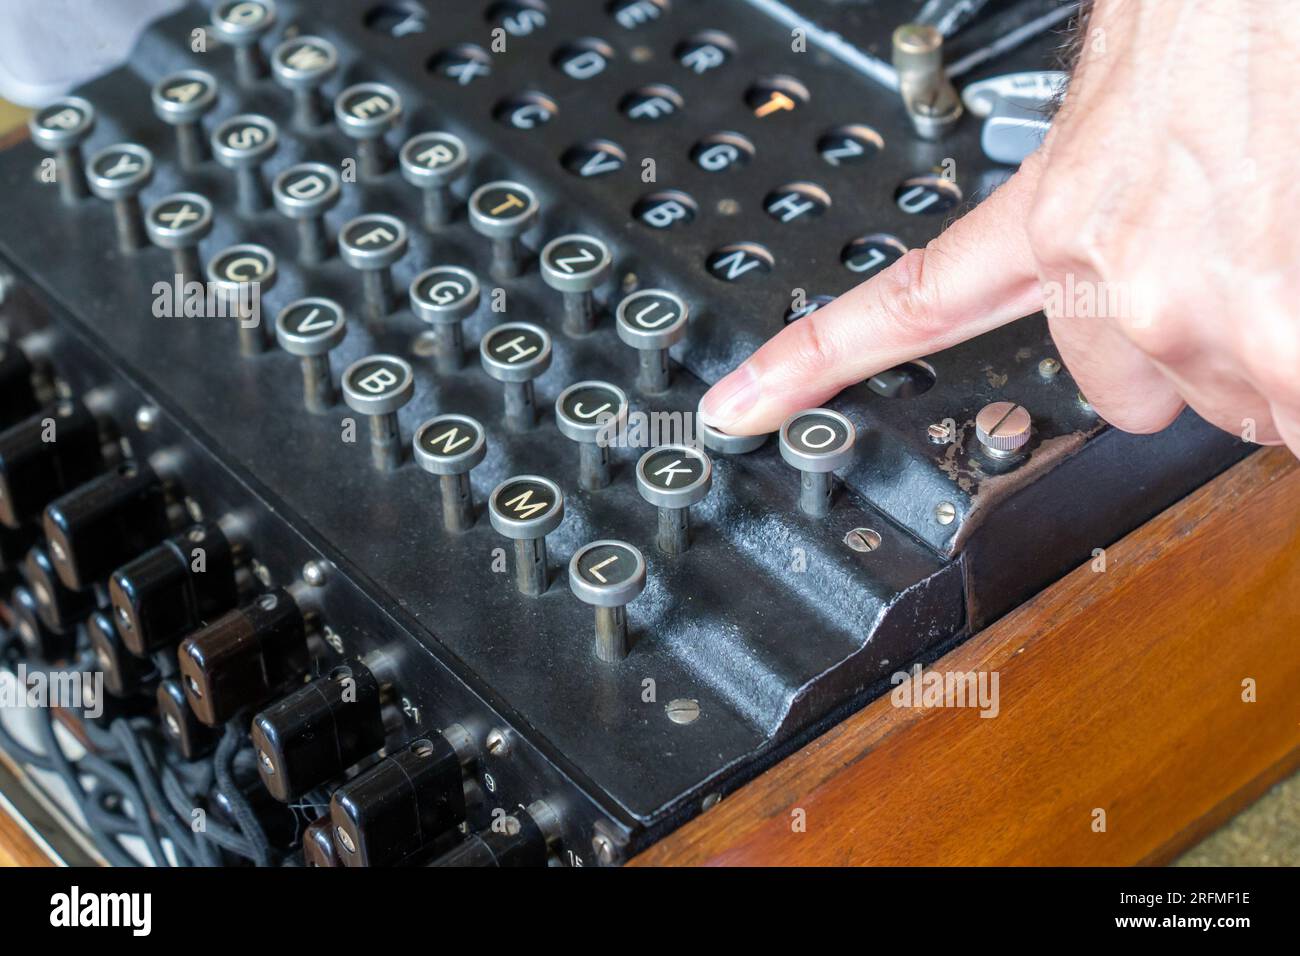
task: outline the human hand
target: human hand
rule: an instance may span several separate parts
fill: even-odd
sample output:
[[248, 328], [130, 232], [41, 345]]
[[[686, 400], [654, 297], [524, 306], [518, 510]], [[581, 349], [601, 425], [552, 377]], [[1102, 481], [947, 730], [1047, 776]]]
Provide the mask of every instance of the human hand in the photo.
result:
[[133, 0], [129, 3], [94, 3], [83, 0], [4, 0], [0, 5], [0, 99], [32, 107], [43, 106], [74, 87], [119, 65], [127, 58], [139, 35], [153, 19], [181, 8], [186, 0]]
[[884, 369], [936, 351], [1042, 309], [1063, 359], [1095, 411], [1122, 430], [1146, 434], [1167, 427], [1187, 403], [1208, 421], [1248, 440], [1300, 449], [1300, 235], [1289, 220], [1300, 207], [1300, 180], [1292, 173], [1293, 119], [1300, 111], [1300, 24], [1263, 0], [1098, 0], [1069, 92], [1045, 142], [1007, 183], [923, 249], [912, 250], [881, 273], [784, 329], [708, 392], [700, 407], [705, 422], [736, 435], [774, 431], [793, 412], [812, 406]]

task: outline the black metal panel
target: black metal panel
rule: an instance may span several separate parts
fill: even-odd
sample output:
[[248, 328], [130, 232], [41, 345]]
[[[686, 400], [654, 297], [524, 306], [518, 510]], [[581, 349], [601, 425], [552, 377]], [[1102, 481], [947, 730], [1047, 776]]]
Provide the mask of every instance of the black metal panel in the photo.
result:
[[[796, 510], [797, 475], [780, 460], [774, 441], [750, 456], [715, 459], [714, 490], [695, 510], [696, 545], [674, 560], [654, 551], [654, 510], [639, 498], [630, 471], [639, 449], [618, 449], [615, 484], [596, 493], [577, 489], [577, 448], [557, 432], [549, 410], [536, 432], [512, 435], [501, 426], [501, 389], [476, 366], [436, 376], [409, 311], [368, 329], [356, 318], [334, 368], [380, 350], [416, 358], [417, 396], [400, 414], [404, 436], [436, 412], [470, 413], [488, 425], [489, 455], [472, 477], [478, 500], [507, 475], [534, 471], [557, 480], [566, 492], [566, 520], [549, 540], [558, 577], [540, 600], [519, 596], [497, 552], [510, 546], [486, 522], [457, 537], [440, 529], [436, 482], [410, 464], [389, 475], [370, 470], [365, 441], [343, 442], [344, 406], [318, 417], [301, 410], [297, 362], [282, 352], [241, 360], [230, 320], [161, 318], [152, 311], [171, 269], [160, 249], [126, 257], [113, 249], [111, 210], [91, 199], [70, 210], [33, 177], [41, 155], [26, 145], [0, 155], [0, 251], [31, 290], [22, 322], [53, 323], [55, 364], [72, 392], [106, 386], [137, 455], [180, 449], [185, 488], [210, 517], [239, 510], [253, 521], [255, 550], [277, 584], [294, 580], [305, 561], [323, 556], [335, 566], [318, 598], [342, 654], [383, 651], [397, 672], [408, 722], [399, 736], [460, 721], [481, 741], [494, 726], [519, 740], [508, 758], [485, 758], [480, 782], [492, 805], [513, 806], [546, 796], [564, 808], [566, 850], [585, 858], [596, 822], [635, 849], [878, 691], [891, 673], [963, 636], [968, 602], [986, 622], [1246, 452], [1190, 417], [1169, 434], [1141, 440], [1117, 437], [1081, 405], [1067, 373], [1043, 379], [1037, 362], [1055, 354], [1041, 319], [1023, 321], [931, 358], [937, 384], [916, 398], [886, 398], [858, 385], [833, 403], [859, 426], [859, 453], [829, 518], [815, 521]], [[609, 18], [604, 0], [550, 2], [548, 24], [533, 36], [509, 38], [486, 79], [462, 88], [425, 70], [430, 56], [459, 43], [491, 44], [486, 1], [427, 2], [427, 29], [397, 39], [364, 26], [376, 4], [285, 2], [280, 3], [285, 29], [323, 34], [339, 46], [343, 65], [329, 92], [363, 79], [393, 83], [407, 104], [400, 136], [436, 127], [461, 134], [475, 156], [466, 186], [508, 176], [537, 189], [545, 211], [529, 245], [577, 228], [604, 237], [615, 251], [615, 288], [599, 296], [608, 308], [633, 286], [664, 285], [689, 299], [693, 317], [672, 390], [634, 409], [692, 412], [704, 390], [780, 327], [793, 296], [842, 293], [859, 279], [838, 261], [847, 240], [882, 230], [918, 246], [939, 230], [941, 218], [904, 214], [891, 197], [904, 178], [953, 163], [969, 199], [1006, 176], [980, 155], [973, 125], [939, 145], [916, 141], [893, 94], [818, 51], [792, 52], [788, 30], [739, 0], [678, 1], [664, 17], [629, 32]], [[268, 82], [251, 94], [235, 89], [229, 51], [190, 52], [203, 12], [194, 6], [147, 31], [129, 65], [79, 90], [101, 111], [93, 146], [129, 139], [153, 149], [159, 168], [146, 200], [186, 187], [210, 197], [219, 212], [205, 254], [237, 241], [260, 241], [280, 254], [280, 280], [263, 305], [267, 315], [299, 295], [333, 295], [359, 316], [360, 277], [336, 260], [307, 271], [293, 262], [294, 229], [273, 212], [246, 220], [235, 213], [232, 176], [213, 164], [190, 176], [176, 168], [172, 134], [150, 114], [148, 87], [166, 72], [199, 65], [224, 84], [215, 117], [262, 111], [282, 125], [269, 174], [303, 158], [337, 163], [354, 148], [335, 128], [307, 137], [290, 132], [288, 94]], [[537, 321], [555, 333], [555, 363], [537, 384], [542, 408], [579, 378], [603, 378], [632, 390], [636, 357], [617, 340], [607, 313], [593, 336], [574, 340], [559, 332], [559, 298], [535, 274], [497, 285], [487, 279], [487, 244], [460, 219], [434, 237], [417, 230], [417, 193], [394, 173], [378, 184], [346, 184], [332, 227], [363, 211], [391, 211], [412, 226], [411, 251], [395, 269], [398, 287], [434, 263], [461, 264], [505, 291], [506, 313], [481, 312], [467, 327], [471, 341], [501, 319]], [[569, 593], [562, 566], [577, 547], [599, 536], [634, 541], [649, 559], [649, 587], [628, 610], [637, 646], [623, 664], [603, 665], [591, 653], [592, 611]], [[998, 476], [970, 449], [973, 415], [990, 400], [1020, 401], [1034, 413], [1037, 431], [1027, 463]], [[814, 147], [823, 129], [865, 122], [883, 135], [886, 149], [858, 172], [825, 164]], [[780, 224], [761, 210], [764, 195], [779, 184], [807, 179], [827, 189], [833, 205], [815, 224]], [[711, 277], [702, 266], [712, 249], [737, 241], [762, 243], [776, 259], [770, 275], [732, 284]], [[797, 77], [811, 98], [793, 115], [761, 120], [743, 105], [749, 84], [772, 73]], [[707, 174], [688, 157], [697, 138], [726, 129], [749, 136], [757, 152], [745, 170]], [[622, 173], [593, 181], [572, 176], [558, 162], [569, 146], [595, 137], [617, 141], [629, 158]], [[699, 205], [694, 223], [662, 232], [636, 222], [629, 211], [645, 193], [680, 188]], [[578, 37], [601, 37], [617, 54], [607, 74], [583, 83], [551, 65], [556, 47]], [[617, 112], [623, 94], [646, 83], [671, 83], [687, 107], [661, 124], [635, 124]], [[704, 29], [724, 29], [736, 46], [729, 64], [697, 77], [673, 60], [677, 42]], [[552, 123], [525, 133], [493, 118], [501, 99], [525, 91], [542, 91], [560, 106]], [[698, 700], [702, 717], [686, 726], [667, 719], [663, 705], [674, 697]], [[954, 419], [963, 440], [947, 447], [930, 444], [926, 426]], [[861, 554], [842, 542], [854, 527], [878, 531], [881, 548]], [[128, 427], [143, 401], [162, 409], [161, 424], [144, 433]], [[655, 183], [642, 182], [642, 159], [654, 159]], [[942, 502], [952, 504], [955, 521], [935, 520]]]

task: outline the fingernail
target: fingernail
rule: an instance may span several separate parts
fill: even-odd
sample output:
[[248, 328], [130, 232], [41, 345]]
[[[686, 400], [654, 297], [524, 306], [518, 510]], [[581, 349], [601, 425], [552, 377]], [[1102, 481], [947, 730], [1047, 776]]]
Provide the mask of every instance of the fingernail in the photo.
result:
[[704, 422], [712, 427], [724, 430], [737, 420], [755, 404], [760, 391], [758, 377], [748, 363], [735, 370], [714, 386], [701, 400], [699, 411]]

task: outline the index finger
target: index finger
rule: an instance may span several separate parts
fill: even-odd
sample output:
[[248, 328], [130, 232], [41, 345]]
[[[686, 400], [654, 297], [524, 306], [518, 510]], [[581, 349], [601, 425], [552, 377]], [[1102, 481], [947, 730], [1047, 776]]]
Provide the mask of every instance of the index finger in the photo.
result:
[[1025, 227], [1037, 182], [1038, 163], [1028, 163], [1010, 180], [924, 248], [911, 250], [885, 270], [823, 307], [786, 327], [710, 390], [701, 401], [700, 414], [707, 424], [734, 435], [774, 432], [792, 413], [818, 405], [844, 388], [900, 363], [938, 351], [1042, 308], [1042, 291]]

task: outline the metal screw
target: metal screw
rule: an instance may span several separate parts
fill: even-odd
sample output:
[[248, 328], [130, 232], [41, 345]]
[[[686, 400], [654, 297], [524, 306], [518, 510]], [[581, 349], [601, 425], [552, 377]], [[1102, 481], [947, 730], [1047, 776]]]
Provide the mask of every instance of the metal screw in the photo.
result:
[[927, 436], [930, 442], [936, 444], [944, 444], [950, 442], [953, 437], [951, 426], [945, 422], [939, 422], [928, 425], [927, 429]]
[[882, 542], [881, 535], [873, 529], [865, 528], [855, 528], [848, 532], [843, 539], [845, 544], [854, 551], [865, 553], [871, 552], [879, 548]]
[[155, 406], [145, 405], [136, 410], [135, 417], [135, 422], [136, 426], [140, 431], [147, 432], [152, 430], [158, 423], [160, 416], [160, 412]]
[[592, 845], [598, 862], [604, 865], [608, 865], [614, 863], [617, 857], [616, 847], [611, 839], [604, 834], [598, 833], [592, 838]]
[[1061, 363], [1054, 358], [1049, 357], [1041, 360], [1038, 366], [1038, 371], [1041, 376], [1046, 379], [1050, 379], [1056, 376], [1061, 370]]
[[437, 353], [438, 341], [437, 334], [431, 330], [417, 334], [411, 341], [411, 352], [418, 357], [427, 358], [433, 357]]
[[717, 210], [720, 215], [727, 216], [732, 216], [738, 214], [741, 208], [739, 202], [734, 199], [721, 199], [717, 204]]
[[927, 94], [927, 99], [917, 101], [914, 105], [917, 111], [922, 114], [928, 116], [932, 116], [939, 115], [940, 111], [936, 103], [938, 93], [933, 91]]
[[312, 587], [320, 587], [325, 585], [327, 574], [324, 562], [313, 560], [307, 562], [303, 567], [301, 574], [303, 581], [308, 585]]
[[504, 731], [494, 728], [488, 733], [485, 746], [487, 750], [492, 756], [503, 757], [509, 754], [510, 750], [509, 741]]
[[335, 832], [338, 842], [350, 853], [355, 853], [355, 846], [349, 833], [341, 827], [336, 827]]
[[674, 699], [666, 704], [665, 708], [667, 715], [672, 722], [681, 725], [693, 723], [700, 715], [700, 706], [698, 700], [692, 699]]
[[942, 43], [942, 34], [932, 27], [914, 23], [907, 23], [897, 28], [894, 37], [895, 44], [910, 53], [928, 53], [940, 47]]
[[1094, 410], [1091, 404], [1081, 391], [1077, 393], [1077, 400], [1080, 406], [1085, 410], [1090, 412]]
[[721, 795], [717, 793], [711, 793], [704, 798], [701, 803], [701, 811], [708, 811], [717, 805], [721, 799]]
[[953, 503], [945, 501], [940, 503], [936, 506], [935, 513], [936, 520], [941, 524], [946, 525], [952, 523], [956, 516], [956, 509]]

